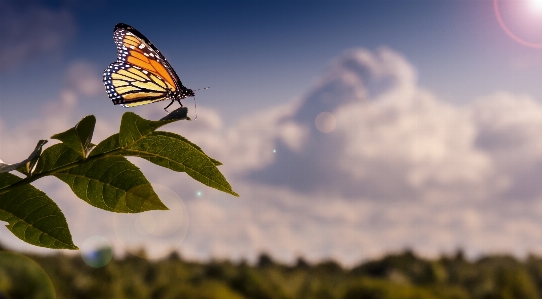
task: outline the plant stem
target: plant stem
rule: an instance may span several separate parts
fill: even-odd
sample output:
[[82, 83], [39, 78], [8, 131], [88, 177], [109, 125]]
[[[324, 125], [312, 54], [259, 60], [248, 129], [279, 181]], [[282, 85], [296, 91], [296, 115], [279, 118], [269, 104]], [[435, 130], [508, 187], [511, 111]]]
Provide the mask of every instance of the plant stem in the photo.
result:
[[22, 185], [31, 183], [36, 180], [45, 176], [52, 175], [55, 173], [70, 169], [77, 166], [87, 162], [101, 158], [107, 156], [114, 156], [118, 152], [122, 151], [124, 148], [119, 148], [108, 152], [89, 157], [70, 164], [34, 175], [30, 175], [23, 179], [5, 187], [0, 189], [0, 195], [8, 192]]

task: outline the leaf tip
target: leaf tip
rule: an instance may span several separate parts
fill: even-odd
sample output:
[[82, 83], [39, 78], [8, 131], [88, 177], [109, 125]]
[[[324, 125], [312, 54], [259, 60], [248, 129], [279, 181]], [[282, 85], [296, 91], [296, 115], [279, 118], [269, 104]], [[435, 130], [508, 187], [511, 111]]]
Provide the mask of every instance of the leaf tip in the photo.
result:
[[161, 210], [170, 210], [167, 206], [163, 206], [165, 207], [158, 209]]

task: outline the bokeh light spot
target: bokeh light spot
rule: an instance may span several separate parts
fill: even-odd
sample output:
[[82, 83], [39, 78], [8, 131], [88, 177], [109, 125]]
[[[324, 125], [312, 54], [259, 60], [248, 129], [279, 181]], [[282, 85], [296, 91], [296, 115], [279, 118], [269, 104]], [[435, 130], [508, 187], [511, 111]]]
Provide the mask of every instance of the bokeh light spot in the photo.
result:
[[106, 237], [95, 235], [97, 236], [92, 236], [86, 239], [83, 243], [80, 250], [81, 256], [84, 262], [88, 265], [94, 268], [99, 268], [104, 266], [108, 264], [113, 256], [112, 247], [110, 242]]
[[[163, 258], [178, 249], [185, 237], [188, 229], [188, 211], [184, 202], [176, 192], [166, 186], [158, 184], [151, 184], [154, 190], [160, 199], [169, 209], [130, 214], [126, 213], [118, 213], [113, 216], [113, 226], [117, 239], [122, 247], [131, 254], [142, 258], [155, 259]], [[201, 196], [201, 192], [197, 192], [198, 196]]]
[[136, 229], [144, 234], [151, 234], [155, 231], [157, 224], [157, 222], [155, 218], [151, 213], [147, 212], [139, 213], [139, 217], [136, 218]]
[[336, 126], [336, 118], [332, 113], [328, 112], [322, 112], [316, 116], [315, 121], [315, 125], [318, 130], [323, 133], [328, 133], [334, 130]]
[[27, 298], [56, 299], [56, 294], [51, 280], [42, 267], [32, 259], [18, 253], [5, 251], [0, 251], [0, 298], [22, 298], [21, 294]]

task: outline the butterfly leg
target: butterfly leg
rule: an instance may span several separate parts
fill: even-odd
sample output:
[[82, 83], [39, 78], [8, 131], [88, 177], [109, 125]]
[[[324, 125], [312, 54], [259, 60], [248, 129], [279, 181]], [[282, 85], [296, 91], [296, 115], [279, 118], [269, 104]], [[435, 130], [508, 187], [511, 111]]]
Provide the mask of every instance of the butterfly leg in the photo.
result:
[[170, 103], [163, 109], [167, 112], [168, 112], [167, 109], [169, 107], [176, 101], [174, 100], [172, 100], [171, 103]]
[[183, 106], [181, 102], [180, 99], [177, 99], [177, 101], [180, 105], [182, 108]]

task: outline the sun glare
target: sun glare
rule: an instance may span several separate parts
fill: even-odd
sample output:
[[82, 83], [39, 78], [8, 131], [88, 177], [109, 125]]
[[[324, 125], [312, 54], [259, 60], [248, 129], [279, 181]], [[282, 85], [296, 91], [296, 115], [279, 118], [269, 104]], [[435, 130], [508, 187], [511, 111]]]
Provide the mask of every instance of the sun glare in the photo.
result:
[[542, 12], [542, 0], [530, 0], [530, 5], [532, 8], [534, 10], [538, 12]]
[[[525, 34], [518, 35], [510, 29], [505, 22], [501, 14], [500, 6], [500, 2], [504, 2], [501, 0], [494, 0], [494, 6], [495, 14], [499, 24], [505, 33], [511, 38], [520, 44], [530, 47], [538, 49], [542, 49], [542, 43], [539, 39], [533, 40], [526, 39], [520, 36]], [[540, 24], [542, 20], [542, 0], [528, 0], [532, 12], [536, 12], [536, 18], [537, 20], [535, 25], [531, 25], [529, 28], [533, 30], [538, 30], [535, 32], [541, 32], [541, 26], [536, 24]], [[536, 34], [535, 34], [535, 36], [541, 36]], [[522, 2], [526, 4], [528, 3]]]

